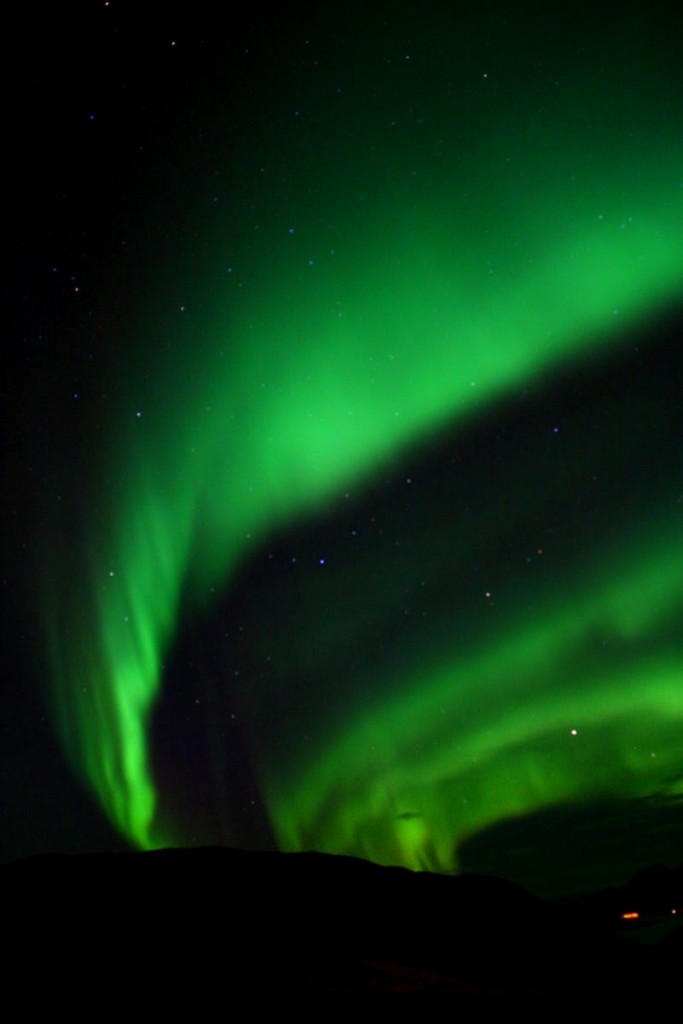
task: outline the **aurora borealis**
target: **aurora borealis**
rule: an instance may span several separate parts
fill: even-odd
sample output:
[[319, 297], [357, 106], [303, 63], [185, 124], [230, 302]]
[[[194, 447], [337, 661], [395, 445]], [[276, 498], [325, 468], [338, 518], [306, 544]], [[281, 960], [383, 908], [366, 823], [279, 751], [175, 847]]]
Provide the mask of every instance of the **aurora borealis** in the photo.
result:
[[[47, 495], [37, 515], [40, 541], [33, 593], [53, 726], [70, 766], [123, 837], [139, 847], [218, 842], [347, 853], [415, 868], [454, 871], [462, 844], [502, 821], [603, 800], [675, 805], [683, 785], [683, 686], [681, 522], [683, 485], [677, 319], [683, 286], [683, 91], [672, 23], [639, 5], [467, 5], [429, 16], [415, 5], [343, 19], [302, 6], [284, 28], [244, 27], [244, 41], [165, 40], [143, 74], [157, 111], [145, 156], [103, 206], [112, 283], [91, 303], [99, 328], [97, 345], [74, 336], [85, 320], [65, 315], [56, 345], [96, 354], [92, 398], [62, 370], [54, 387], [74, 403], [67, 428], [60, 403], [46, 416], [56, 505]], [[123, 271], [119, 234], [137, 238]]]

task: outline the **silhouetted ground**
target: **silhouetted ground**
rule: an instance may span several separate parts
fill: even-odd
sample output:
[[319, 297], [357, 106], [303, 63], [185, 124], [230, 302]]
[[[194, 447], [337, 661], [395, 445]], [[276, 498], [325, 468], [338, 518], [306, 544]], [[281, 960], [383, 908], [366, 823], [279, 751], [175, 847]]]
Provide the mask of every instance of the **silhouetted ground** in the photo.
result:
[[[1, 867], [4, 931], [10, 952], [6, 965], [9, 994], [36, 1011], [66, 1009], [201, 1012], [238, 1005], [280, 1006], [296, 1000], [315, 1004], [396, 1002], [436, 1007], [484, 997], [562, 1001], [559, 1005], [595, 997], [614, 1001], [641, 995], [651, 1002], [674, 992], [680, 958], [681, 930], [654, 950], [615, 933], [621, 911], [656, 885], [665, 904], [663, 868], [633, 883], [630, 889], [593, 896], [570, 907], [547, 904], [512, 883], [479, 875], [447, 877], [378, 866], [354, 859], [313, 854], [250, 853], [218, 848], [75, 856], [42, 855]], [[668, 872], [670, 885], [680, 884], [680, 872]]]

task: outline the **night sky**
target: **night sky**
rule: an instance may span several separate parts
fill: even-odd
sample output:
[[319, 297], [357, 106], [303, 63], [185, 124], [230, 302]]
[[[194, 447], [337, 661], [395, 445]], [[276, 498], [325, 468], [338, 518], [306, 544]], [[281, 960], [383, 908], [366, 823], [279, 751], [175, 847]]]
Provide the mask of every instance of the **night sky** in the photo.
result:
[[15, 43], [24, 78], [8, 82], [9, 218], [18, 232], [5, 238], [7, 334], [3, 380], [3, 604], [2, 783], [4, 858], [42, 850], [215, 844], [345, 853], [419, 869], [492, 871], [546, 892], [618, 880], [648, 860], [677, 864], [683, 856], [683, 68], [679, 57], [683, 16], [651, 3], [289, 4], [274, 19], [257, 5], [227, 27], [195, 5], [181, 24], [140, 25], [134, 4], [73, 4], [20, 27]]

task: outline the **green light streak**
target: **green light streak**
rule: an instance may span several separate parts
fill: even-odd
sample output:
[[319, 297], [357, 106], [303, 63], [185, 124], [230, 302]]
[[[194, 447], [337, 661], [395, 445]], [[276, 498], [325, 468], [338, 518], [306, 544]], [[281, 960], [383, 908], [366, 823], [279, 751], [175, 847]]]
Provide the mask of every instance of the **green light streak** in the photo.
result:
[[[540, 623], [536, 614], [519, 615], [500, 641], [468, 658], [425, 670], [408, 688], [397, 678], [393, 702], [366, 706], [335, 735], [321, 735], [309, 761], [268, 775], [269, 796], [282, 848], [354, 853], [382, 862], [441, 871], [454, 870], [458, 845], [491, 822], [569, 800], [609, 795], [630, 796], [677, 791], [671, 777], [681, 772], [678, 732], [683, 715], [680, 685], [682, 646], [670, 633], [683, 607], [683, 569], [670, 555], [678, 531], [648, 523], [659, 543], [634, 559], [637, 537], [606, 555], [607, 564], [618, 567], [606, 585], [586, 573], [579, 592], [557, 595]], [[616, 650], [607, 666], [601, 666], [595, 648], [597, 636], [609, 636]], [[643, 743], [643, 721], [647, 722], [656, 754]], [[655, 656], [650, 644], [653, 633], [659, 638]]]
[[[606, 130], [629, 102], [638, 103], [643, 83], [636, 76], [589, 108], [579, 85], [565, 105], [549, 110], [525, 106], [522, 119], [502, 105], [501, 123], [482, 139], [442, 102], [437, 163], [432, 137], [423, 147], [381, 148], [368, 178], [376, 186], [371, 203], [341, 168], [326, 166], [319, 196], [305, 180], [287, 190], [270, 180], [253, 185], [249, 145], [238, 161], [237, 226], [229, 243], [207, 242], [212, 267], [195, 290], [204, 320], [177, 321], [167, 354], [161, 326], [149, 325], [155, 370], [141, 420], [121, 404], [110, 425], [110, 455], [91, 487], [97, 514], [87, 526], [79, 559], [59, 547], [53, 552], [44, 601], [59, 731], [69, 758], [121, 832], [142, 848], [183, 841], [183, 823], [160, 820], [148, 742], [149, 724], [182, 608], [198, 615], [266, 537], [297, 518], [313, 518], [352, 480], [355, 488], [408, 446], [453, 429], [515, 391], [607, 350], [624, 331], [680, 297], [683, 282], [680, 170], [683, 154], [679, 131], [663, 117], [656, 131], [645, 114], [622, 131]], [[461, 658], [455, 649], [442, 667], [397, 688], [395, 697], [326, 731], [312, 758], [291, 741], [291, 771], [262, 764], [261, 782], [272, 825], [283, 847], [343, 850], [380, 860], [449, 869], [455, 843], [494, 820], [600, 789], [649, 790], [664, 777], [631, 751], [632, 735], [624, 720], [643, 701], [665, 728], [683, 711], [677, 692], [678, 650], [639, 660], [616, 677], [579, 663], [584, 635], [599, 621], [628, 639], [657, 628], [658, 604], [683, 597], [676, 560], [662, 553], [653, 564], [621, 557], [618, 583], [578, 594], [567, 613], [548, 607], [540, 624], [522, 622], [498, 639], [495, 651]], [[545, 744], [574, 717], [600, 723], [615, 766], [599, 777], [585, 763], [577, 770], [573, 750]], [[560, 698], [543, 681], [565, 658], [584, 676]], [[299, 148], [284, 131], [270, 147], [283, 165], [300, 163]], [[325, 123], [330, 149], [344, 151], [344, 129]], [[253, 230], [254, 207], [267, 218], [268, 242]], [[238, 268], [228, 285], [222, 268], [229, 258]], [[515, 695], [510, 700], [500, 679], [503, 670]], [[647, 110], [660, 109], [653, 91]], [[457, 728], [465, 707], [468, 727]], [[501, 710], [489, 705], [501, 693]]]

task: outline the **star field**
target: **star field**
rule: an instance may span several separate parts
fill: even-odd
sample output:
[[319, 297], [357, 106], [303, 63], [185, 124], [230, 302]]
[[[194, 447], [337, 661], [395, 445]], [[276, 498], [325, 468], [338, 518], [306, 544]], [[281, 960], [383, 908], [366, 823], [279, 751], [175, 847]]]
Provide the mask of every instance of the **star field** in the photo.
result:
[[420, 869], [455, 871], [473, 842], [507, 823], [614, 801], [668, 814], [681, 796], [682, 656], [677, 622], [682, 608], [679, 304], [683, 290], [683, 91], [670, 25], [652, 13], [595, 5], [457, 5], [449, 12], [399, 8], [340, 16], [297, 4], [287, 25], [238, 25], [230, 39], [171, 30], [141, 42], [127, 6], [112, 2], [90, 18], [92, 86], [62, 86], [59, 116], [73, 142], [42, 202], [47, 230], [25, 260], [37, 300], [19, 362], [35, 368], [44, 411], [24, 443], [37, 481], [26, 489], [34, 546], [29, 619], [35, 623], [52, 726], [71, 769], [119, 833], [137, 847], [215, 843], [339, 852]]

